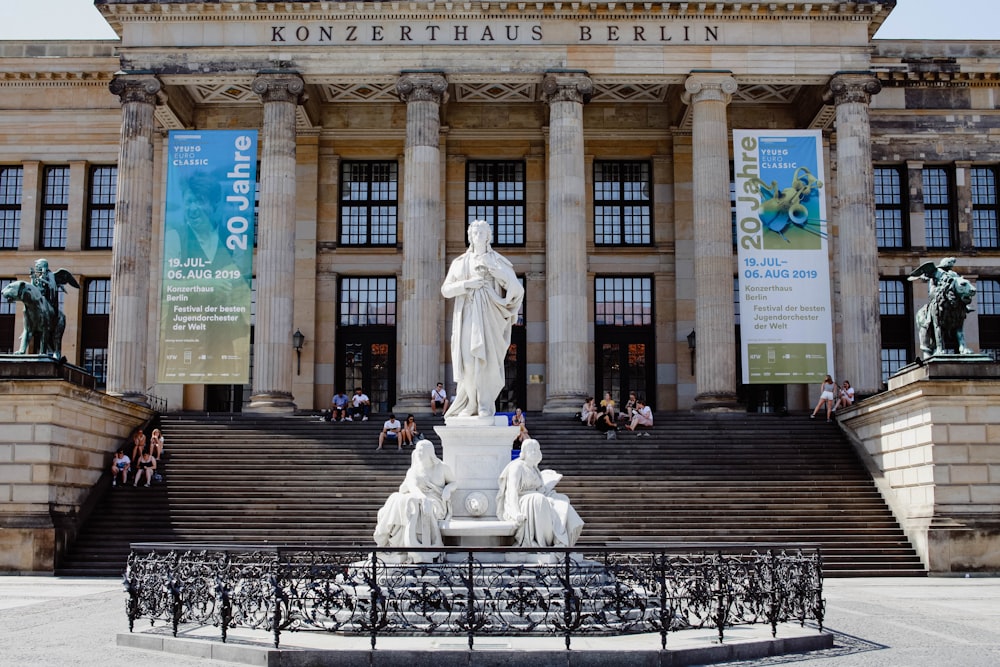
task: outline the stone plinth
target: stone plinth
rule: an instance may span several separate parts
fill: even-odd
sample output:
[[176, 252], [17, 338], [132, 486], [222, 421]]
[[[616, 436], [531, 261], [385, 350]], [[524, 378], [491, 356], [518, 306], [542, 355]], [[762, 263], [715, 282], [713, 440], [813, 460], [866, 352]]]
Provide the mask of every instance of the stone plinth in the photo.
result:
[[[137, 404], [42, 374], [34, 379], [6, 379], [0, 383], [0, 572], [52, 573], [69, 542], [73, 539], [86, 513], [93, 488], [109, 468], [114, 449], [122, 444], [134, 430], [152, 417], [152, 411]], [[0, 361], [0, 377], [8, 363]]]
[[446, 544], [460, 546], [503, 546], [511, 544], [511, 523], [498, 521], [496, 514], [496, 497], [498, 490], [498, 477], [511, 459], [512, 443], [519, 434], [519, 426], [493, 426], [493, 418], [449, 418], [446, 425], [434, 427], [441, 440], [444, 463], [451, 467], [458, 481], [452, 495], [453, 515], [448, 525], [443, 527]]
[[1000, 443], [1000, 363], [963, 356], [946, 354], [906, 368], [889, 380], [889, 391], [874, 396], [841, 413], [840, 420], [855, 441], [870, 468], [881, 491], [928, 570], [933, 573], [1000, 571]]

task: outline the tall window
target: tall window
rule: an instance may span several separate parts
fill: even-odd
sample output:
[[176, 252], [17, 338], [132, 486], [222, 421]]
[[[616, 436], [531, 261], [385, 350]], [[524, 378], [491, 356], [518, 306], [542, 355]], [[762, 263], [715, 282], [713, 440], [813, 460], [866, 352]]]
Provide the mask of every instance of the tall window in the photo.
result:
[[340, 245], [394, 246], [397, 240], [398, 178], [398, 168], [396, 162], [367, 162], [345, 161], [341, 167], [340, 198]]
[[62, 166], [46, 167], [44, 171], [44, 192], [42, 204], [41, 237], [41, 247], [47, 249], [63, 249], [66, 245], [70, 177], [70, 167]]
[[[5, 299], [0, 298], [0, 354], [11, 354], [14, 350], [14, 330], [15, 310], [16, 302], [9, 302]], [[2, 278], [0, 281], [0, 291], [15, 279], [9, 278]]]
[[608, 161], [594, 162], [594, 217], [596, 245], [649, 245], [652, 241], [650, 164], [646, 162]]
[[877, 243], [880, 248], [903, 248], [906, 244], [906, 218], [905, 212], [906, 200], [904, 195], [902, 169], [898, 167], [876, 167], [874, 171], [874, 189]]
[[19, 167], [0, 167], [0, 248], [11, 249], [17, 249], [19, 245], [23, 176], [23, 169]]
[[1000, 221], [1000, 203], [997, 196], [997, 167], [977, 167], [970, 170], [971, 193], [973, 212], [973, 242], [976, 247], [983, 248], [995, 248], [1000, 247], [998, 228], [998, 221]]
[[99, 386], [103, 386], [106, 382], [107, 372], [109, 315], [110, 311], [110, 279], [88, 279], [85, 284], [85, 299], [83, 320], [81, 324], [82, 335], [81, 346], [83, 367], [95, 377]]
[[396, 322], [396, 277], [345, 277], [341, 282], [340, 309], [339, 325], [344, 326], [361, 326], [384, 325], [394, 326]]
[[951, 204], [951, 196], [949, 172], [943, 168], [935, 167], [922, 169], [925, 230], [926, 244], [927, 248], [951, 248], [953, 243]]
[[498, 245], [523, 245], [525, 241], [524, 219], [525, 215], [525, 171], [523, 162], [507, 161], [469, 161], [467, 165], [466, 195], [467, 199], [467, 223], [476, 220], [484, 220], [490, 223], [493, 229], [492, 243]]
[[888, 378], [909, 362], [912, 340], [910, 308], [906, 281], [898, 279], [879, 279], [881, 333], [881, 366], [883, 382], [887, 382]]
[[598, 277], [595, 281], [595, 324], [600, 325], [623, 326], [643, 326], [652, 324], [652, 281], [651, 277], [635, 276], [615, 276], [613, 277]]
[[976, 308], [978, 312], [979, 336], [980, 348], [983, 353], [987, 354], [996, 361], [1000, 361], [1000, 280], [993, 278], [980, 278], [977, 282]]
[[90, 168], [88, 195], [88, 239], [87, 248], [92, 249], [107, 249], [112, 247], [117, 183], [117, 166], [94, 166]]

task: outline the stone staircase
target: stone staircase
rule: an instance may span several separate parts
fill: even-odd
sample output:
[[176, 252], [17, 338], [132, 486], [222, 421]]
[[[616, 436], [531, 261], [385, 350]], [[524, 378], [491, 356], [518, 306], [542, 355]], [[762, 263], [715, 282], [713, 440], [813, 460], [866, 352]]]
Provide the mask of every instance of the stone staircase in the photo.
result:
[[[816, 544], [822, 548], [826, 576], [915, 576], [925, 571], [851, 447], [835, 425], [797, 416], [661, 413], [648, 438], [625, 432], [613, 441], [571, 419], [529, 415], [528, 429], [542, 443], [543, 464], [565, 474], [558, 490], [568, 495], [586, 523], [580, 545], [695, 544], [699, 549], [714, 543]], [[58, 575], [120, 575], [131, 542], [259, 543], [370, 546], [377, 510], [402, 480], [409, 463], [409, 451], [374, 451], [383, 418], [376, 416], [367, 422], [329, 424], [307, 416], [272, 419], [235, 415], [192, 416], [179, 415], [162, 417], [168, 456], [162, 467], [167, 480], [150, 488], [106, 488], [106, 493], [61, 564]], [[418, 421], [422, 431], [439, 446], [433, 427], [444, 421], [423, 416]]]

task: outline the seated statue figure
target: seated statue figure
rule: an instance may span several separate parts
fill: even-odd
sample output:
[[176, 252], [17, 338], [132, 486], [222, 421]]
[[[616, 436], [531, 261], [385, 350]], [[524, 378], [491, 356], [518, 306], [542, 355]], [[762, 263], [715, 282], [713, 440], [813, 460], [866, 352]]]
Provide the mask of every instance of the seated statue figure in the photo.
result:
[[[411, 465], [398, 491], [391, 494], [377, 515], [377, 523], [373, 538], [379, 547], [398, 547], [404, 550], [411, 547], [428, 547], [443, 546], [443, 541], [439, 521], [450, 517], [452, 509], [450, 498], [455, 485], [455, 478], [450, 468], [435, 456], [433, 444], [426, 440], [419, 440], [411, 455]], [[399, 562], [433, 562], [440, 554], [429, 552], [411, 552], [400, 555]]]
[[539, 471], [538, 466], [542, 459], [539, 443], [534, 438], [522, 442], [519, 458], [508, 464], [499, 477], [499, 490], [497, 496], [497, 515], [501, 520], [517, 522], [518, 526], [515, 536], [515, 545], [525, 547], [572, 547], [577, 542], [584, 524], [566, 496], [555, 492], [554, 487], [562, 476], [551, 470]]

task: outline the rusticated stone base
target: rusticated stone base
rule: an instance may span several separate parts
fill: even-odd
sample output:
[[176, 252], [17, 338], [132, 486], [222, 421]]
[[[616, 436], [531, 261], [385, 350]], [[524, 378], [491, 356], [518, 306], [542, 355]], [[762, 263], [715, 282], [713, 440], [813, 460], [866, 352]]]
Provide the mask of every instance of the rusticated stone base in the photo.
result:
[[1000, 464], [1000, 366], [985, 358], [945, 354], [907, 367], [889, 379], [889, 391], [864, 399], [838, 414], [838, 418], [866, 461], [876, 482], [928, 571], [941, 574], [964, 572], [1000, 572]]
[[146, 408], [65, 380], [60, 368], [66, 366], [52, 361], [37, 364], [36, 373], [30, 378], [25, 373], [34, 362], [22, 359], [9, 362], [5, 359], [0, 362], [0, 375], [8, 379], [0, 383], [0, 572], [52, 573], [85, 517], [91, 495], [103, 483], [109, 484], [109, 466], [114, 450], [125, 442], [136, 428], [150, 420], [154, 413]]

